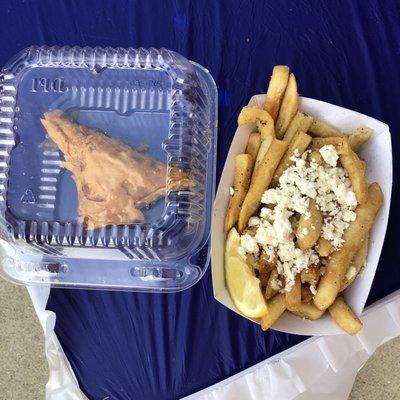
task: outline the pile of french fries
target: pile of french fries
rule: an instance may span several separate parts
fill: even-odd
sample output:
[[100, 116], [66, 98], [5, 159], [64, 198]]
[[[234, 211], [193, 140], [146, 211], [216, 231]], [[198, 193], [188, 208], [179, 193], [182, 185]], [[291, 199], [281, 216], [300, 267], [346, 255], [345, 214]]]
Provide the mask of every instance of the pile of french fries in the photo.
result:
[[[371, 137], [372, 129], [361, 126], [348, 136], [338, 129], [299, 110], [299, 97], [296, 79], [287, 66], [279, 65], [274, 67], [267, 92], [264, 107], [260, 108], [247, 106], [242, 109], [238, 118], [238, 125], [253, 123], [257, 129], [250, 134], [245, 152], [235, 157], [234, 191], [229, 203], [224, 226], [226, 234], [234, 227], [241, 233], [247, 228], [250, 217], [257, 215], [260, 208], [262, 195], [268, 189], [276, 186], [282, 173], [293, 164], [292, 157], [296, 152], [301, 154], [311, 149], [310, 157], [316, 162], [321, 162], [321, 156], [318, 150], [326, 145], [333, 145], [339, 157], [339, 161], [349, 177], [357, 200], [356, 219], [350, 223], [343, 235], [344, 242], [341, 247], [334, 249], [329, 241], [321, 237], [322, 215], [315, 203], [311, 199], [309, 203], [310, 219], [300, 217], [298, 231], [304, 227], [307, 234], [297, 237], [296, 246], [302, 250], [313, 248], [327, 262], [324, 270], [318, 265], [312, 266], [298, 274], [291, 290], [286, 292], [278, 289], [273, 283], [278, 276], [276, 263], [270, 262], [261, 254], [253, 271], [258, 278], [267, 303], [268, 313], [260, 320], [263, 331], [269, 329], [285, 311], [310, 320], [317, 320], [328, 310], [334, 321], [348, 334], [353, 335], [363, 328], [360, 320], [345, 302], [342, 292], [351, 285], [365, 263], [368, 250], [368, 237], [374, 221], [383, 201], [383, 195], [378, 183], [368, 184], [365, 174], [366, 164], [356, 152]], [[348, 268], [356, 268], [352, 277], [348, 277]], [[310, 285], [316, 288], [316, 292], [311, 293]]]

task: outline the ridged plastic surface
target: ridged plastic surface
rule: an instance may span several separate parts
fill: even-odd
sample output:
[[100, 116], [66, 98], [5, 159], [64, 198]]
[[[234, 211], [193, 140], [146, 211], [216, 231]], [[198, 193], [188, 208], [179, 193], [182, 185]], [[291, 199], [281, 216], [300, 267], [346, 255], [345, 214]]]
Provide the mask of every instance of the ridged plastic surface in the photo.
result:
[[[93, 48], [42, 48], [32, 47], [18, 54], [0, 73], [0, 196], [2, 259], [3, 273], [11, 279], [25, 283], [50, 283], [54, 285], [134, 290], [169, 291], [181, 290], [195, 283], [203, 274], [208, 262], [209, 246], [208, 242], [215, 177], [216, 113], [216, 89], [213, 80], [205, 69], [168, 50]], [[68, 113], [80, 124], [99, 129], [109, 136], [117, 138], [134, 147], [147, 145], [149, 155], [167, 164], [168, 169], [177, 166], [189, 174], [194, 183], [191, 189], [165, 193], [165, 197], [143, 210], [145, 222], [128, 225], [114, 225], [88, 231], [77, 216], [78, 199], [72, 175], [61, 166], [62, 154], [49, 139], [40, 121], [43, 112], [59, 108]]]

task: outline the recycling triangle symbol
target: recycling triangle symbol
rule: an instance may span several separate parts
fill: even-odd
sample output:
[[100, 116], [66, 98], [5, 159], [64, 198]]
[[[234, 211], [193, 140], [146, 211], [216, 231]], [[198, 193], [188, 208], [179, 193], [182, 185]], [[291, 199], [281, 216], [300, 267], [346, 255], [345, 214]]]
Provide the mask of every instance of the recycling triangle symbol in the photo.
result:
[[21, 198], [22, 203], [27, 204], [35, 204], [36, 202], [36, 197], [32, 190], [30, 189], [26, 189]]

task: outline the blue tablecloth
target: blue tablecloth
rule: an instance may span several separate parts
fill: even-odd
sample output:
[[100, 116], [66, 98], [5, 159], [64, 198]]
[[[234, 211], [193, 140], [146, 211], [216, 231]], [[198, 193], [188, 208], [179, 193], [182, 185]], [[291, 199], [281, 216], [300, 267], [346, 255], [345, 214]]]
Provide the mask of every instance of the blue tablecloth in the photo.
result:
[[[67, 1], [1, 0], [0, 5], [1, 14], [0, 35], [0, 65], [4, 63], [18, 51], [32, 44], [49, 45], [164, 47], [177, 51], [208, 68], [216, 81], [219, 91], [218, 177], [221, 172], [236, 125], [236, 114], [254, 93], [264, 93], [273, 64], [282, 63], [290, 65], [297, 77], [301, 94], [359, 111], [388, 123], [392, 131], [395, 175], [391, 217], [385, 246], [369, 299], [370, 303], [400, 287], [400, 276], [397, 263], [400, 258], [399, 191], [400, 114], [399, 109], [400, 81], [400, 7], [398, 1], [370, 0], [233, 1], [201, 0], [195, 1], [105, 0]], [[52, 290], [47, 308], [57, 313], [56, 332], [81, 386], [90, 399], [134, 400], [141, 399], [176, 399], [211, 385], [301, 341], [303, 337], [273, 332], [262, 333], [258, 327], [223, 307], [213, 299], [210, 269], [195, 287], [182, 293], [165, 295], [86, 291], [82, 290]]]

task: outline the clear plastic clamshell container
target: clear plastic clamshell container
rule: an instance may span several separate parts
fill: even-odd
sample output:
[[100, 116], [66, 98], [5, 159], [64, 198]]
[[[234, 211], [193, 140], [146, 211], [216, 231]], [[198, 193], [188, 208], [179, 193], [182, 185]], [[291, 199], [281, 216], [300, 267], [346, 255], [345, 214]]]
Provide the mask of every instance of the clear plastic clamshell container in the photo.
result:
[[0, 72], [0, 273], [13, 281], [28, 284], [49, 284], [53, 286], [142, 291], [178, 291], [190, 287], [202, 277], [209, 262], [209, 238], [215, 180], [217, 93], [215, 83], [206, 69], [169, 50], [108, 48], [30, 47], [19, 54]]

